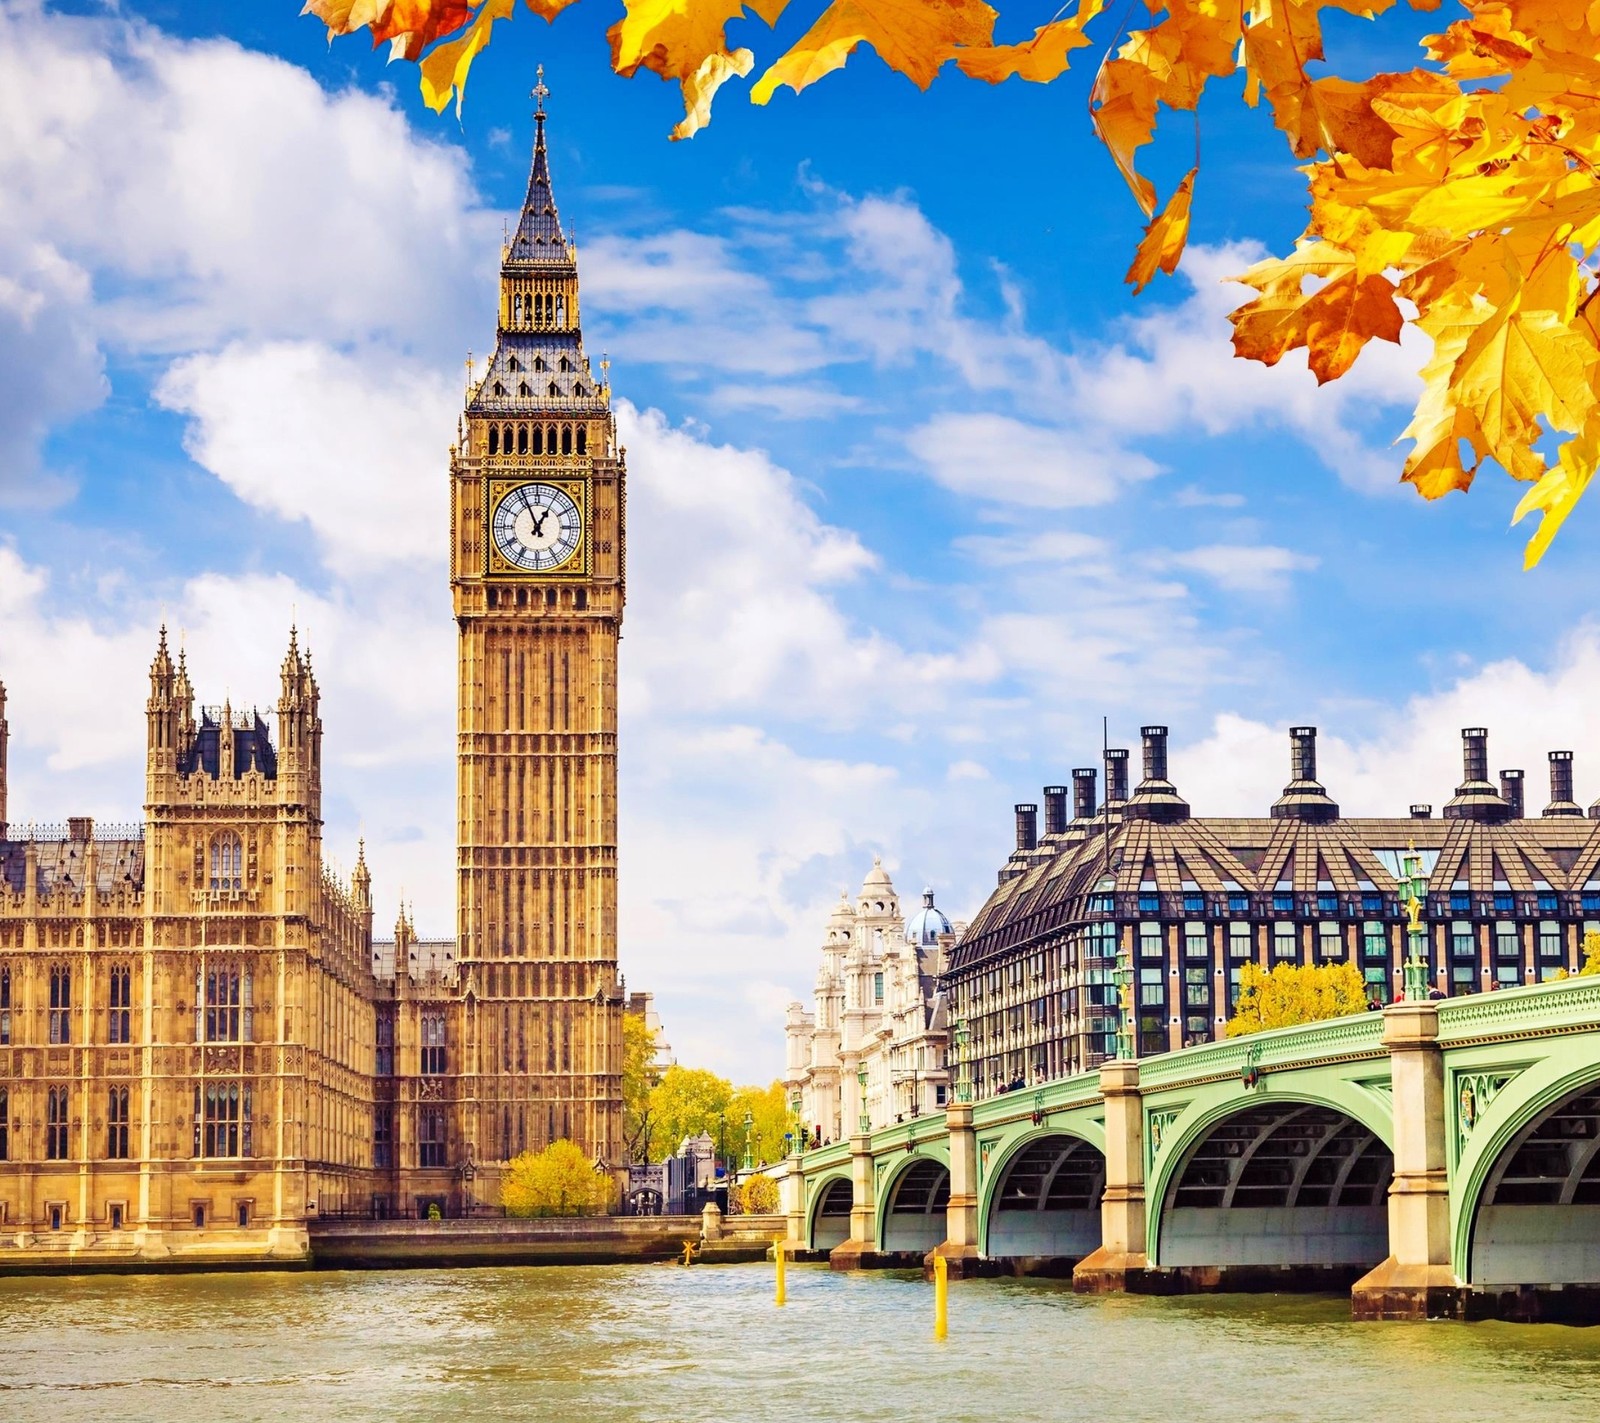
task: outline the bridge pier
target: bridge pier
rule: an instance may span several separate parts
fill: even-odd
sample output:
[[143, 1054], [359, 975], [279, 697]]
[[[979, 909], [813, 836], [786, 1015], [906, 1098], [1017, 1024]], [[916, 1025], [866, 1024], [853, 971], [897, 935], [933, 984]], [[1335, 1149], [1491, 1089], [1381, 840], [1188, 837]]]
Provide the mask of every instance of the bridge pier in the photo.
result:
[[1073, 1272], [1075, 1293], [1151, 1292], [1153, 1281], [1146, 1254], [1146, 1215], [1143, 1131], [1143, 1109], [1138, 1062], [1117, 1060], [1101, 1065], [1100, 1086], [1105, 1105], [1106, 1178], [1101, 1207], [1102, 1237], [1100, 1246], [1078, 1263]]
[[946, 1209], [946, 1239], [928, 1254], [924, 1262], [925, 1270], [931, 1277], [935, 1256], [945, 1258], [951, 1279], [975, 1278], [979, 1273], [993, 1273], [992, 1268], [986, 1270], [979, 1253], [978, 1152], [971, 1102], [949, 1104], [946, 1116], [950, 1162], [950, 1192]]
[[832, 1250], [829, 1255], [829, 1265], [832, 1270], [847, 1271], [873, 1266], [877, 1252], [874, 1160], [871, 1134], [857, 1134], [850, 1138], [852, 1177], [852, 1199], [850, 1237]]
[[1446, 1116], [1443, 1057], [1438, 1042], [1438, 1011], [1436, 1003], [1406, 1001], [1384, 1009], [1383, 1042], [1390, 1054], [1394, 1134], [1394, 1170], [1388, 1198], [1389, 1257], [1352, 1287], [1353, 1317], [1366, 1320], [1405, 1320], [1464, 1317], [1468, 1291], [1451, 1266], [1450, 1212], [1446, 1157]]

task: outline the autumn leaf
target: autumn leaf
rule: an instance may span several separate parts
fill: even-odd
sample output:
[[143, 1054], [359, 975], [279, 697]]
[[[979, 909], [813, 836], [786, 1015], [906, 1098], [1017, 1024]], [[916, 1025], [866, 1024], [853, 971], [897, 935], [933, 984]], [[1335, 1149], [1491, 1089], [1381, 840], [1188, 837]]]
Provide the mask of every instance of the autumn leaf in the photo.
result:
[[842, 66], [858, 45], [868, 44], [883, 61], [925, 90], [956, 46], [979, 47], [989, 44], [997, 12], [981, 0], [833, 0], [809, 31], [765, 72], [752, 90], [752, 101], [765, 105], [781, 83], [798, 92]]
[[1082, 29], [1104, 9], [1104, 0], [1081, 0], [1076, 13], [1038, 28], [1029, 40], [1015, 44], [966, 47], [956, 51], [956, 65], [969, 77], [997, 83], [1015, 75], [1029, 82], [1044, 83], [1055, 79], [1067, 70], [1071, 52], [1090, 43]]
[[1600, 419], [1591, 418], [1577, 437], [1562, 446], [1557, 464], [1546, 472], [1525, 494], [1514, 511], [1512, 522], [1517, 524], [1530, 513], [1538, 512], [1541, 516], [1538, 527], [1525, 550], [1524, 566], [1529, 569], [1536, 565], [1590, 483], [1600, 462]]
[[1133, 286], [1136, 293], [1142, 290], [1158, 269], [1170, 275], [1177, 270], [1188, 235], [1193, 187], [1198, 169], [1192, 169], [1181, 181], [1160, 214], [1147, 226], [1133, 263], [1124, 280]]

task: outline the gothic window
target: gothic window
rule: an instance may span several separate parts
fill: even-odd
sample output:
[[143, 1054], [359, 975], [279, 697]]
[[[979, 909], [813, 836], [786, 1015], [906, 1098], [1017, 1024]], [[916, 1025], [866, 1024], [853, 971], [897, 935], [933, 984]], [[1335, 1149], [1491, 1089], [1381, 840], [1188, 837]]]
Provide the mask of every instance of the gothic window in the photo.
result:
[[488, 434], [488, 454], [492, 456], [497, 455], [499, 450], [498, 427], [490, 426]]
[[[547, 428], [546, 437], [546, 448], [548, 453], [552, 455], [557, 454], [557, 441], [556, 428], [553, 424]], [[555, 387], [553, 384], [551, 388], [553, 394], [555, 391]]]
[[376, 1054], [375, 1067], [376, 1075], [389, 1076], [394, 1073], [394, 1052], [393, 1048], [394, 1030], [394, 1019], [381, 1015], [377, 1020], [376, 1029]]
[[392, 1108], [385, 1106], [374, 1107], [373, 1126], [373, 1163], [376, 1168], [389, 1168], [393, 1165], [392, 1154], [392, 1131], [393, 1119]]
[[561, 444], [563, 455], [570, 454], [572, 450], [572, 430], [571, 426], [562, 426], [562, 439]]
[[533, 392], [527, 381], [524, 381], [519, 384], [518, 394], [522, 397], [531, 397]]
[[555, 301], [555, 323], [558, 329], [564, 328], [566, 323], [566, 312], [564, 296], [556, 296]]
[[71, 1039], [71, 970], [68, 966], [56, 965], [50, 969], [49, 1038], [51, 1045], [67, 1044]]
[[0, 1045], [9, 1045], [11, 1041], [11, 970], [10, 965], [0, 965]]
[[497, 397], [504, 397], [507, 393], [503, 383], [497, 380], [493, 387], [493, 394]]
[[445, 1030], [445, 1019], [443, 1013], [425, 1013], [421, 1019], [421, 1058], [420, 1071], [426, 1075], [443, 1075], [447, 1069]]
[[528, 453], [528, 443], [527, 438], [528, 432], [526, 424], [518, 426], [517, 433], [517, 454], [524, 455]]
[[107, 1041], [112, 1044], [126, 1044], [131, 1042], [131, 968], [127, 965], [114, 965], [109, 973], [108, 1029]]
[[537, 425], [533, 427], [533, 444], [532, 451], [536, 456], [544, 453], [543, 428]]
[[547, 367], [542, 357], [536, 356], [532, 365], [532, 369], [537, 372], [541, 372], [546, 371]]
[[571, 363], [566, 356], [561, 356], [559, 363], [559, 370], [563, 373], [569, 373], [572, 369]]
[[209, 1082], [194, 1088], [194, 1156], [208, 1158], [235, 1158], [252, 1156], [253, 1090], [249, 1085], [236, 1082]]
[[512, 452], [513, 444], [512, 426], [508, 424], [502, 427], [501, 448], [503, 453], [509, 456]]
[[209, 887], [212, 892], [238, 892], [242, 887], [242, 841], [236, 832], [225, 832], [212, 837], [209, 849], [210, 874]]
[[0, 1086], [0, 1161], [9, 1160], [9, 1130], [10, 1122], [9, 1099], [9, 1092], [6, 1087]]
[[522, 307], [523, 299], [520, 294], [514, 294], [512, 305], [512, 317], [513, 325], [520, 326], [522, 322]]
[[423, 1167], [434, 1167], [447, 1165], [445, 1125], [443, 1112], [435, 1109], [424, 1109], [420, 1114], [418, 1141], [418, 1166]]
[[108, 1095], [107, 1138], [107, 1158], [119, 1160], [127, 1159], [129, 1155], [129, 1090], [126, 1086], [109, 1088]]
[[548, 393], [551, 397], [555, 397], [559, 395], [559, 389], [556, 383], [553, 380], [548, 387]]
[[200, 1029], [199, 1040], [205, 1042], [229, 1042], [248, 1041], [253, 1038], [253, 987], [251, 973], [236, 963], [212, 961], [196, 976], [197, 1025]]
[[508, 358], [507, 369], [513, 372], [517, 372], [523, 369], [519, 360], [514, 354]]
[[70, 1105], [69, 1090], [63, 1087], [49, 1089], [47, 1097], [46, 1144], [46, 1156], [48, 1160], [69, 1160]]
[[585, 396], [586, 392], [584, 387], [581, 382], [574, 384], [574, 395], [580, 398]]
[[577, 428], [576, 441], [576, 445], [577, 453], [581, 455], [586, 454], [586, 427], [581, 426]]

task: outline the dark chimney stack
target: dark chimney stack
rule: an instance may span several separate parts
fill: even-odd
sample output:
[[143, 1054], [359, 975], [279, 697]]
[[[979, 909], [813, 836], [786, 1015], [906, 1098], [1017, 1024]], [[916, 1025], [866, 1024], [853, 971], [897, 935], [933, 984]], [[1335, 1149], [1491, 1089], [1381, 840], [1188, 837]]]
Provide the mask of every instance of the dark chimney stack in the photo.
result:
[[1168, 781], [1167, 754], [1168, 727], [1151, 725], [1140, 728], [1143, 745], [1143, 768], [1145, 781]]
[[1410, 819], [1431, 819], [1432, 804], [1415, 803], [1410, 806]]
[[1066, 826], [1067, 787], [1060, 785], [1044, 787], [1045, 826], [1045, 836], [1059, 835], [1065, 832]]
[[1127, 801], [1129, 793], [1128, 750], [1124, 748], [1112, 748], [1105, 751], [1106, 785], [1106, 801], [1108, 805], [1119, 806]]
[[1340, 810], [1317, 779], [1316, 750], [1317, 727], [1312, 726], [1290, 727], [1291, 780], [1270, 810], [1271, 818], [1295, 820], [1310, 823], [1328, 823], [1338, 819]]
[[1462, 729], [1464, 778], [1443, 810], [1444, 818], [1473, 820], [1493, 823], [1506, 820], [1511, 815], [1511, 806], [1488, 779], [1487, 732], [1483, 727]]
[[1076, 820], [1085, 821], [1093, 818], [1097, 808], [1096, 784], [1097, 774], [1096, 768], [1075, 768], [1072, 772], [1073, 794], [1073, 813]]
[[1019, 803], [1015, 805], [1016, 827], [1016, 849], [1020, 852], [1032, 851], [1037, 848], [1037, 805], [1033, 803]]
[[1582, 817], [1582, 808], [1573, 800], [1573, 753], [1569, 751], [1553, 751], [1548, 753], [1551, 801], [1542, 812], [1543, 817]]
[[1524, 772], [1520, 770], [1502, 770], [1500, 777], [1501, 795], [1510, 808], [1510, 819], [1524, 819]]

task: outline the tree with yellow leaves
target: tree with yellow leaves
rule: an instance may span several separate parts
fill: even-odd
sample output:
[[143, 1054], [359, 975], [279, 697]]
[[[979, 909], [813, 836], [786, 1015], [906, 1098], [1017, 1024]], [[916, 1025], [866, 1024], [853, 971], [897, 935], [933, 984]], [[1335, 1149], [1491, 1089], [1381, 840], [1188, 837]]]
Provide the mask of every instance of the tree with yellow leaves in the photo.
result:
[[777, 1182], [770, 1176], [764, 1173], [756, 1173], [729, 1191], [730, 1214], [775, 1214], [779, 1209], [779, 1192]]
[[[1454, 0], [1458, 17], [1424, 40], [1423, 66], [1361, 79], [1309, 73], [1323, 58], [1323, 12], [1374, 20], [1395, 0], [1145, 0], [1154, 23], [1132, 31], [1099, 0], [1078, 0], [1020, 42], [996, 42], [997, 10], [977, 0], [624, 0], [624, 16], [607, 31], [613, 69], [629, 77], [644, 68], [681, 85], [686, 114], [671, 136], [685, 139], [709, 122], [712, 98], [726, 81], [755, 71], [754, 51], [729, 45], [728, 26], [753, 39], [750, 14], [770, 27], [794, 8], [817, 12], [805, 34], [765, 65], [749, 96], [763, 105], [784, 85], [798, 93], [841, 66], [862, 45], [924, 89], [946, 65], [988, 83], [1058, 79], [1094, 24], [1102, 43], [1089, 102], [1091, 120], [1149, 223], [1126, 279], [1139, 290], [1159, 271], [1176, 271], [1185, 245], [1198, 172], [1192, 169], [1163, 203], [1136, 160], [1154, 139], [1161, 109], [1194, 111], [1212, 81], [1238, 83], [1246, 105], [1266, 104], [1294, 159], [1307, 161], [1311, 220], [1291, 255], [1261, 262], [1242, 276], [1258, 295], [1233, 314], [1236, 354], [1271, 365], [1301, 347], [1320, 383], [1343, 376], [1369, 340], [1397, 341], [1408, 322], [1432, 341], [1402, 477], [1429, 499], [1467, 488], [1487, 460], [1530, 485], [1513, 517], [1541, 516], [1525, 558], [1535, 564], [1600, 467], [1600, 325], [1593, 310], [1600, 229], [1600, 5], [1582, 0]], [[437, 110], [462, 99], [470, 66], [517, 0], [305, 0], [334, 36], [365, 28], [396, 57], [418, 62], [424, 98]], [[550, 21], [575, 0], [524, 0], [528, 9]], [[1433, 10], [1441, 0], [1411, 0], [1414, 9]]]
[[524, 1152], [509, 1162], [500, 1186], [501, 1203], [509, 1215], [517, 1217], [592, 1216], [606, 1213], [612, 1204], [613, 1186], [609, 1175], [595, 1167], [578, 1144], [561, 1138], [539, 1152]]
[[1578, 976], [1591, 976], [1600, 975], [1600, 931], [1589, 930], [1584, 933], [1582, 944], [1584, 960], [1578, 971]]
[[1240, 969], [1240, 991], [1234, 1015], [1225, 1026], [1225, 1035], [1233, 1037], [1269, 1029], [1322, 1021], [1368, 1010], [1366, 987], [1355, 964], [1347, 963], [1316, 965], [1279, 964], [1269, 972], [1250, 962]]

